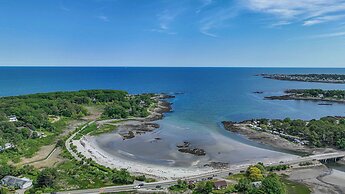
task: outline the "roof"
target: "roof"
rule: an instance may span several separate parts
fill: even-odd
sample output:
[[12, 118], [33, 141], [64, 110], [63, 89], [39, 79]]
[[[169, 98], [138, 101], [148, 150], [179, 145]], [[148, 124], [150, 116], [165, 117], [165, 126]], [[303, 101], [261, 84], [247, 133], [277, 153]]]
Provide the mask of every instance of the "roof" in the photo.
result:
[[23, 185], [29, 182], [33, 182], [29, 179], [25, 178], [20, 178], [12, 176], [5, 176], [1, 181], [2, 184], [7, 186], [16, 187], [21, 187], [19, 188], [23, 187]]
[[223, 180], [215, 182], [214, 181], [214, 186], [217, 187], [223, 187], [227, 186], [227, 182]]

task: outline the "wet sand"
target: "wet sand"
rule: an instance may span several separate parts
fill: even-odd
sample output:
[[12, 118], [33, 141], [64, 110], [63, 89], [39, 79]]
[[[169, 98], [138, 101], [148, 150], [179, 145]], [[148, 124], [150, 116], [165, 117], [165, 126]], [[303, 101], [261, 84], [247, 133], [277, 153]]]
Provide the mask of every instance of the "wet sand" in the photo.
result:
[[289, 175], [289, 180], [300, 182], [307, 185], [312, 189], [312, 193], [317, 194], [341, 194], [345, 193], [344, 187], [345, 179], [345, 172], [330, 169], [323, 165], [315, 167], [308, 167], [296, 169], [294, 169], [288, 173], [286, 174]]

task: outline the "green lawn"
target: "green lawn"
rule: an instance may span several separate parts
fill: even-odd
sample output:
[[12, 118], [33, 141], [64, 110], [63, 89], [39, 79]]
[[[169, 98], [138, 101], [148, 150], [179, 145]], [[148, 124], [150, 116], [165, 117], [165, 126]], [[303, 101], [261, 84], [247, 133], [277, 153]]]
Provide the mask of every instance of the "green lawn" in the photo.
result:
[[227, 177], [227, 179], [231, 180], [238, 181], [243, 178], [245, 178], [245, 174], [241, 173], [237, 173], [239, 174], [234, 174]]
[[117, 127], [113, 125], [106, 124], [102, 126], [94, 131], [93, 131], [90, 133], [88, 134], [93, 136], [105, 133], [109, 133], [117, 129]]
[[282, 180], [286, 187], [287, 194], [310, 194], [311, 192], [311, 190], [305, 185], [301, 183], [296, 182], [288, 180], [284, 178], [280, 179]]

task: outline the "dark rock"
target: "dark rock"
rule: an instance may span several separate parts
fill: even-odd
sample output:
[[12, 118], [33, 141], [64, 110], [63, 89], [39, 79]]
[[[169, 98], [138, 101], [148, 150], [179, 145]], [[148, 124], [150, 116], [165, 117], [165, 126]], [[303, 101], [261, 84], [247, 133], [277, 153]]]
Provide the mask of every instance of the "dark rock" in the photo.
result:
[[177, 147], [180, 148], [186, 148], [190, 146], [190, 142], [184, 141], [182, 144], [178, 144]]
[[124, 140], [129, 139], [131, 139], [135, 137], [135, 135], [133, 131], [129, 131], [127, 134], [123, 134], [122, 136]]
[[177, 150], [184, 153], [187, 153], [192, 154], [198, 156], [202, 156], [206, 155], [206, 154], [205, 150], [204, 150], [200, 148], [181, 148]]
[[210, 163], [203, 165], [206, 167], [210, 167], [214, 168], [219, 169], [229, 168], [229, 163], [223, 162], [210, 162]]

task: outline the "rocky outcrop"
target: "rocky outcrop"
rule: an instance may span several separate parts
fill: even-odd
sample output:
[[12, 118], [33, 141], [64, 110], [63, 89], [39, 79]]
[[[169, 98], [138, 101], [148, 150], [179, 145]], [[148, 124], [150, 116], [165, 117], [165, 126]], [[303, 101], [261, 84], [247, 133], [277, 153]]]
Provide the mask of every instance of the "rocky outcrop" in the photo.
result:
[[175, 146], [177, 147], [179, 152], [193, 154], [193, 155], [202, 156], [206, 155], [206, 153], [204, 149], [199, 148], [191, 147], [191, 143], [187, 141], [185, 141], [182, 143]]
[[210, 162], [210, 163], [203, 165], [206, 167], [211, 167], [216, 169], [220, 169], [229, 168], [229, 163], [223, 162]]

